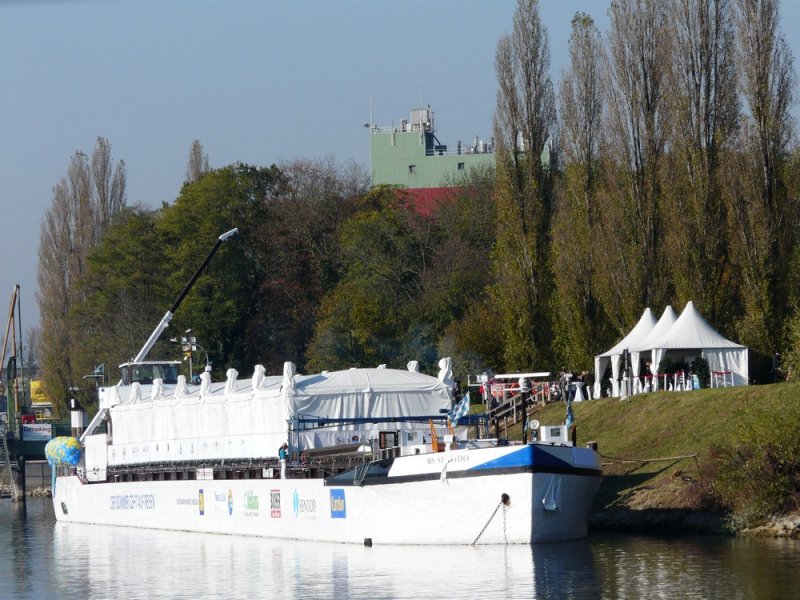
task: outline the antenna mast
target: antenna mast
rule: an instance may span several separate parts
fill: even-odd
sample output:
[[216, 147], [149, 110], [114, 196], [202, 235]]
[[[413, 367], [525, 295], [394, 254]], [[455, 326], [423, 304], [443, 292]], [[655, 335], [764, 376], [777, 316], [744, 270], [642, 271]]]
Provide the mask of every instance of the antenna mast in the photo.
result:
[[373, 112], [373, 107], [372, 84], [372, 78], [369, 81], [369, 119], [370, 131], [374, 127]]

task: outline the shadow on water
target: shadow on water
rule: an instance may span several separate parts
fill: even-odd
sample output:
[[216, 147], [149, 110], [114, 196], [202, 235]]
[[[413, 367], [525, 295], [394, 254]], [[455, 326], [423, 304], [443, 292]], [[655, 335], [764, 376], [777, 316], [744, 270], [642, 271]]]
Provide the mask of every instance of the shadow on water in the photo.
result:
[[569, 542], [539, 544], [531, 547], [533, 570], [533, 598], [559, 599], [563, 598], [576, 599], [588, 599], [601, 598], [601, 587], [596, 572], [592, 548], [587, 539]]

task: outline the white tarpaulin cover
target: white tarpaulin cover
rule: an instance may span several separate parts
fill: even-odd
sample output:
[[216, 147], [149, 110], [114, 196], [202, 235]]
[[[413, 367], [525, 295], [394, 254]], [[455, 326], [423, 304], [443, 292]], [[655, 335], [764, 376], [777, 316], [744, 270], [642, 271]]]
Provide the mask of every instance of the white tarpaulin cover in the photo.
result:
[[[187, 394], [176, 397], [175, 386], [146, 386], [133, 396], [135, 402], [123, 401], [110, 408], [116, 462], [120, 462], [123, 449], [130, 446], [125, 462], [188, 459], [251, 457], [274, 457], [280, 445], [287, 440], [290, 421], [295, 418], [312, 417], [327, 419], [379, 419], [416, 416], [423, 417], [437, 416], [451, 407], [447, 384], [435, 377], [405, 370], [371, 368], [355, 369], [312, 375], [296, 375], [294, 365], [288, 363], [282, 376], [267, 376], [257, 367], [253, 378], [239, 382], [235, 370], [229, 370], [226, 383], [209, 383]], [[160, 391], [155, 400], [150, 393], [152, 387]], [[392, 428], [403, 429], [402, 424], [392, 424]], [[362, 425], [361, 430], [374, 428]]]
[[619, 396], [618, 383], [620, 376], [620, 358], [625, 348], [629, 350], [637, 346], [646, 337], [656, 324], [656, 320], [650, 308], [646, 308], [639, 320], [632, 330], [619, 342], [609, 350], [595, 357], [595, 397], [600, 397], [600, 386], [602, 377], [610, 359], [612, 368], [612, 396]]
[[314, 416], [330, 418], [379, 418], [423, 415], [428, 416], [438, 415], [440, 409], [450, 409], [450, 399], [446, 384], [435, 377], [405, 370], [370, 368], [360, 368], [307, 376], [296, 376], [296, 390], [286, 398], [290, 418], [297, 416]]
[[689, 301], [681, 314], [670, 328], [656, 339], [647, 339], [649, 347], [641, 350], [651, 349], [652, 355], [651, 368], [657, 369], [662, 359], [669, 353], [681, 358], [688, 358], [699, 355], [708, 361], [710, 371], [730, 373], [732, 375], [733, 385], [748, 385], [748, 349], [744, 346], [728, 340], [711, 327], [694, 307], [693, 302]]

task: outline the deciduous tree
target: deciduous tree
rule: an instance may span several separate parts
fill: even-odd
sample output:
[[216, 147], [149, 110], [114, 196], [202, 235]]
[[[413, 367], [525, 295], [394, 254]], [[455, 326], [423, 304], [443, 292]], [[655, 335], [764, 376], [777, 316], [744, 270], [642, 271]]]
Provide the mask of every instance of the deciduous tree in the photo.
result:
[[549, 142], [556, 117], [553, 87], [549, 76], [550, 58], [548, 36], [540, 17], [538, 0], [520, 0], [514, 19], [513, 34], [503, 37], [498, 44], [495, 61], [498, 83], [497, 106], [494, 119], [496, 147], [496, 214], [497, 234], [493, 267], [495, 278], [493, 297], [501, 317], [499, 325], [505, 342], [505, 368], [516, 369], [548, 364], [552, 361], [550, 304], [552, 300], [552, 274], [549, 264], [552, 205], [552, 181], [556, 156], [550, 152]]
[[781, 328], [791, 306], [788, 267], [795, 244], [798, 219], [798, 199], [786, 193], [786, 168], [793, 123], [790, 113], [796, 81], [791, 52], [779, 29], [778, 0], [737, 0], [737, 22], [740, 89], [748, 109], [747, 119], [739, 140], [740, 152], [727, 175], [731, 201], [729, 208], [733, 235], [731, 249], [742, 275], [743, 316], [739, 324], [740, 336], [752, 347], [769, 356], [780, 340]]
[[739, 107], [736, 85], [734, 31], [730, 0], [675, 0], [671, 23], [674, 40], [667, 98], [675, 126], [665, 196], [667, 200], [663, 222], [664, 230], [665, 267], [671, 275], [676, 298], [683, 301], [692, 300], [714, 322], [733, 318], [734, 294], [728, 241], [724, 163], [736, 149], [735, 144], [739, 120]]
[[664, 87], [669, 55], [668, 4], [641, 0], [614, 0], [610, 8], [609, 57], [607, 91], [607, 117], [603, 125], [603, 150], [605, 187], [601, 194], [605, 255], [595, 263], [598, 270], [597, 290], [613, 326], [621, 333], [637, 321], [643, 306], [659, 306], [667, 296], [668, 284], [661, 250], [664, 228], [662, 221], [663, 190], [662, 183], [665, 145], [668, 131]]
[[71, 159], [67, 174], [53, 189], [53, 201], [42, 222], [39, 245], [39, 261], [37, 274], [38, 288], [37, 298], [41, 316], [41, 333], [40, 360], [45, 376], [46, 389], [56, 407], [63, 409], [66, 400], [63, 394], [72, 383], [78, 382], [83, 374], [77, 371], [73, 359], [81, 343], [79, 329], [75, 329], [70, 319], [70, 312], [82, 298], [79, 283], [87, 268], [87, 257], [91, 248], [96, 245], [114, 217], [125, 206], [125, 166], [121, 161], [115, 165], [111, 159], [111, 146], [105, 138], [98, 138], [91, 160], [83, 152], [76, 152]]
[[157, 225], [165, 247], [165, 259], [172, 267], [167, 286], [177, 295], [199, 266], [218, 237], [236, 226], [241, 236], [223, 244], [215, 258], [196, 282], [174, 319], [176, 332], [191, 328], [213, 361], [216, 377], [221, 376], [227, 367], [246, 368], [258, 363], [260, 349], [254, 346], [249, 335], [250, 328], [258, 323], [259, 291], [264, 274], [263, 264], [265, 259], [256, 234], [276, 213], [274, 200], [284, 180], [278, 167], [257, 167], [239, 163], [208, 172], [196, 182], [184, 185], [174, 204], [164, 207]]
[[339, 244], [340, 226], [355, 212], [357, 200], [368, 190], [368, 179], [364, 170], [351, 163], [339, 164], [331, 157], [321, 160], [296, 160], [279, 166], [285, 181], [274, 201], [270, 216], [254, 234], [258, 238], [263, 276], [257, 302], [259, 327], [250, 327], [251, 343], [258, 347], [261, 359], [267, 368], [279, 372], [284, 361], [291, 360], [302, 370], [305, 366], [305, 355], [312, 336], [322, 298], [336, 286], [342, 273], [342, 261]]
[[209, 157], [204, 151], [202, 144], [199, 140], [195, 139], [192, 143], [189, 154], [186, 171], [186, 183], [192, 183], [198, 180], [201, 176], [209, 171]]
[[600, 35], [591, 17], [579, 12], [572, 20], [572, 32], [569, 43], [570, 65], [562, 80], [560, 88], [560, 102], [562, 125], [563, 170], [553, 222], [553, 261], [557, 300], [554, 312], [557, 351], [562, 363], [575, 367], [590, 368], [590, 359], [605, 342], [603, 329], [607, 321], [596, 293], [596, 256], [604, 256], [603, 247], [607, 242], [599, 227], [597, 197], [602, 109], [602, 86], [603, 48]]

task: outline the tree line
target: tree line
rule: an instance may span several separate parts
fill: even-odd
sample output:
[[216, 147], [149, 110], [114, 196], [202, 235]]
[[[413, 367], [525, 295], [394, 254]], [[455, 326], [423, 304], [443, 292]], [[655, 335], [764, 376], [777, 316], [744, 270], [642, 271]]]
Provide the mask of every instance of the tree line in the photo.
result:
[[39, 298], [42, 318], [37, 352], [49, 394], [63, 406], [65, 390], [100, 363], [116, 365], [135, 354], [221, 232], [238, 226], [241, 238], [224, 245], [175, 316], [150, 356], [166, 358], [180, 355], [170, 338], [190, 327], [213, 362], [215, 379], [234, 366], [244, 378], [257, 362], [276, 374], [287, 359], [306, 371], [384, 364], [400, 368], [413, 359], [433, 373], [439, 356], [453, 356], [458, 378], [485, 370], [592, 368], [592, 358], [626, 333], [647, 305], [658, 312], [670, 303], [678, 310], [690, 299], [721, 333], [750, 347], [753, 379], [765, 381], [773, 352], [780, 352], [788, 375], [800, 361], [796, 236], [800, 220], [798, 152], [791, 110], [796, 82], [791, 53], [779, 30], [778, 0], [622, 0], [609, 3], [610, 30], [603, 36], [589, 15], [575, 14], [569, 46], [570, 61], [556, 88], [550, 78], [549, 40], [535, 0], [519, 0], [511, 33], [499, 40], [495, 55], [498, 88], [494, 122], [497, 168], [463, 175], [429, 214], [416, 211], [410, 192], [370, 183], [357, 165], [305, 160], [263, 167], [238, 164], [212, 169], [199, 141], [191, 145], [185, 183], [175, 201], [154, 210], [125, 203], [125, 163], [112, 164], [109, 141], [100, 138], [91, 158], [76, 153], [43, 222], [40, 241]]
[[[556, 91], [550, 79], [548, 38], [540, 19], [537, 0], [520, 0], [511, 33], [499, 42], [496, 59], [499, 88], [495, 124], [498, 153], [495, 195], [500, 226], [494, 257], [497, 290], [492, 297], [504, 329], [506, 368], [559, 363], [589, 367], [589, 359], [627, 332], [647, 305], [659, 313], [669, 303], [679, 310], [690, 299], [723, 334], [751, 347], [751, 376], [764, 382], [774, 352], [784, 353], [786, 370], [793, 368], [792, 350], [800, 339], [789, 326], [797, 320], [798, 153], [791, 109], [797, 84], [791, 52], [779, 28], [778, 0], [728, 0], [612, 1], [609, 8], [610, 29], [603, 37], [588, 14], [575, 14], [569, 45], [570, 62]], [[544, 335], [530, 336], [531, 326]], [[505, 293], [509, 285], [521, 292]]]

